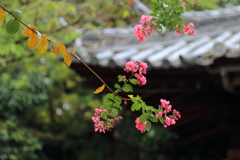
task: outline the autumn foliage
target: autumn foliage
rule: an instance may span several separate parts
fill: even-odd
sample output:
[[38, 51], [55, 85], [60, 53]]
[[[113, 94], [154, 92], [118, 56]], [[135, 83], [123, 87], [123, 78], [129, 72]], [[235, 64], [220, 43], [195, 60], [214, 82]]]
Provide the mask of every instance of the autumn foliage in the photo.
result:
[[[53, 50], [52, 51], [56, 56], [60, 55], [60, 50], [64, 55], [64, 62], [69, 66], [70, 66], [72, 62], [71, 58], [71, 54], [74, 55], [76, 55], [73, 51], [69, 52], [67, 50], [65, 46], [65, 45], [54, 42], [49, 39], [47, 39], [47, 37], [45, 34], [41, 34], [38, 30], [39, 29], [35, 26], [32, 28], [31, 28], [21, 21], [20, 21], [25, 27], [23, 34], [24, 36], [28, 37], [28, 41], [27, 41], [29, 49], [33, 49], [37, 47], [38, 50], [40, 54], [45, 53], [49, 48], [49, 42], [52, 43], [51, 46], [55, 46]], [[11, 14], [15, 19], [10, 20], [7, 24], [6, 29], [6, 31], [10, 34], [16, 34], [19, 29], [19, 25], [20, 25], [19, 21], [21, 18], [21, 11], [16, 10], [16, 9], [12, 11], [8, 11], [7, 9], [4, 9], [11, 13]], [[3, 7], [4, 6], [0, 7], [0, 21], [1, 23], [4, 19], [4, 12]]]

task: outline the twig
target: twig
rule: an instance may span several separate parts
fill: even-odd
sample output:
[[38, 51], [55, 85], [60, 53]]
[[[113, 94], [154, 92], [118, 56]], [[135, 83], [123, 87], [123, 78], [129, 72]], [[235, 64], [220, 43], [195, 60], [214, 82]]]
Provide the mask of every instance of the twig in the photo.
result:
[[[113, 93], [117, 96], [118, 96], [122, 99], [126, 99], [122, 97], [113, 91], [105, 82], [99, 75], [95, 72], [82, 60], [75, 54], [70, 54], [78, 60], [93, 73], [106, 87], [107, 88]], [[19, 19], [14, 15], [6, 8], [2, 5], [0, 3], [0, 7], [2, 8], [7, 12], [13, 17], [26, 27], [31, 30], [36, 34], [38, 34], [35, 30], [31, 28], [25, 23]], [[53, 42], [49, 39], [46, 39], [50, 42]]]

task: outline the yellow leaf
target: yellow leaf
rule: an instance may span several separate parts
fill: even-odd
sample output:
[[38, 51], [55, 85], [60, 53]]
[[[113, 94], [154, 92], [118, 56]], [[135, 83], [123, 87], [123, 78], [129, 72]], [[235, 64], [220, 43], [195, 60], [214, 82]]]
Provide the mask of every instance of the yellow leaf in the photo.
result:
[[133, 98], [133, 95], [128, 95], [129, 98]]
[[4, 12], [2, 8], [0, 6], [0, 24], [4, 19]]
[[65, 54], [67, 54], [68, 53], [66, 48], [65, 45], [61, 44], [60, 43], [60, 47], [59, 45], [61, 51]]
[[104, 83], [102, 86], [97, 89], [96, 90], [94, 93], [95, 94], [99, 93], [103, 91], [105, 87]]
[[29, 36], [28, 41], [28, 46], [30, 49], [34, 49], [36, 47], [38, 40], [38, 35], [36, 33], [32, 32]]
[[38, 45], [38, 49], [40, 53], [42, 53], [46, 52], [46, 51], [48, 48], [48, 41], [46, 35], [43, 34], [41, 37], [41, 39]]
[[[38, 40], [38, 35], [34, 32], [32, 31], [29, 35], [28, 42], [28, 46], [30, 49], [34, 49], [36, 47]], [[32, 29], [37, 31], [37, 27], [35, 25]]]
[[54, 50], [52, 52], [56, 55], [54, 56], [58, 56], [60, 51], [60, 44], [57, 44]]
[[24, 36], [29, 37], [30, 35], [33, 31], [30, 29], [26, 27], [24, 29]]
[[64, 55], [64, 63], [65, 63], [69, 66], [70, 66], [72, 62], [70, 53], [68, 52], [67, 51]]

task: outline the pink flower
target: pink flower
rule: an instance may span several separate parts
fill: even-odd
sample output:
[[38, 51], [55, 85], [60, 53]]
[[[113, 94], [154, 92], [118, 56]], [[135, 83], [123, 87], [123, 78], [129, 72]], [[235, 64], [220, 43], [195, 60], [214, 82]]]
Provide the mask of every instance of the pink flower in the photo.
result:
[[96, 114], [95, 112], [93, 118], [92, 116], [92, 120], [94, 123], [94, 130], [95, 132], [99, 131], [101, 134], [101, 132], [105, 133], [106, 128], [107, 130], [111, 127], [103, 121], [101, 121], [100, 114], [107, 111], [106, 109], [100, 109], [96, 108], [95, 110]]
[[167, 108], [170, 103], [171, 102], [164, 100], [166, 99], [160, 99], [161, 104], [162, 102], [162, 107]]
[[142, 132], [142, 133], [145, 132], [146, 124], [147, 122], [146, 121], [144, 122], [140, 120], [137, 118], [135, 121], [136, 124], [136, 128]]
[[138, 66], [132, 61], [128, 61], [130, 62], [127, 62], [125, 67], [124, 70], [124, 71], [129, 72], [129, 71], [136, 72], [138, 70]]
[[95, 110], [96, 114], [101, 114], [102, 112], [106, 112], [108, 110], [104, 109], [100, 109], [96, 108]]
[[[187, 35], [196, 35], [196, 32], [193, 28], [195, 27], [193, 23], [189, 23], [189, 24], [185, 26], [186, 25], [182, 25], [182, 32]], [[175, 34], [177, 35], [180, 34], [179, 30], [175, 30]], [[178, 25], [176, 25], [176, 28], [178, 28]], [[184, 1], [183, 3], [185, 3]]]
[[96, 123], [101, 119], [94, 117], [92, 117], [92, 121], [95, 123]]
[[140, 65], [138, 65], [139, 69], [139, 73], [141, 74], [143, 74], [141, 73], [146, 74], [146, 70], [148, 67], [147, 63], [142, 62], [138, 61], [136, 62]]
[[170, 126], [171, 122], [171, 119], [170, 118], [166, 116], [165, 119], [165, 124], [168, 126]]
[[147, 38], [147, 36], [145, 32], [145, 27], [141, 25], [136, 25], [134, 28], [134, 33], [137, 37], [138, 41], [145, 41], [145, 38]]
[[142, 15], [141, 18], [140, 23], [144, 24], [144, 25], [148, 24], [146, 23], [151, 21], [150, 20], [154, 17], [151, 16], [148, 16]]
[[196, 35], [196, 31], [195, 30], [191, 30], [189, 34], [192, 35]]
[[174, 117], [178, 119], [179, 118], [181, 118], [180, 112], [175, 110], [174, 108], [173, 111]]
[[195, 27], [193, 23], [189, 23], [188, 26], [188, 28], [194, 28]]
[[139, 42], [140, 41], [145, 41], [148, 36], [149, 35], [154, 32], [153, 27], [149, 26], [136, 25], [134, 28], [134, 33], [137, 37]]
[[146, 81], [146, 77], [141, 74], [135, 73], [134, 75], [137, 79], [137, 84], [140, 86], [145, 85], [147, 80]]
[[[167, 116], [165, 118], [165, 122], [164, 122], [166, 126], [174, 125], [176, 123], [174, 119], [170, 118]], [[166, 128], [166, 127], [165, 126], [165, 128]]]
[[139, 42], [140, 41], [145, 41], [146, 39], [146, 37], [147, 39], [149, 35], [154, 32], [153, 28], [156, 24], [156, 22], [155, 21], [151, 23], [150, 24], [150, 20], [154, 17], [150, 16], [147, 16], [143, 15], [141, 17], [140, 23], [142, 23], [142, 25], [136, 25], [134, 28], [134, 33], [136, 36]]
[[156, 118], [162, 117], [163, 116], [163, 112], [158, 112], [160, 113], [156, 114]]
[[[159, 107], [160, 111], [160, 112], [154, 116], [157, 118], [163, 117], [164, 119], [164, 126], [165, 128], [171, 125], [172, 125], [176, 124], [176, 120], [177, 120], [181, 117], [180, 112], [174, 109], [172, 111], [172, 105], [170, 105], [170, 102], [165, 100], [166, 99], [160, 99], [161, 104], [162, 104], [160, 108]], [[171, 113], [173, 114], [170, 114]]]
[[156, 21], [152, 21], [152, 25], [155, 26], [157, 24]]
[[175, 34], [178, 35], [181, 33], [177, 30], [175, 30]]
[[[137, 78], [137, 84], [140, 86], [145, 85], [147, 81], [145, 76], [142, 75], [147, 73], [147, 71], [148, 65], [146, 63], [139, 61], [138, 60], [135, 64], [133, 61], [128, 61], [130, 62], [127, 62], [125, 67], [124, 70], [124, 71], [128, 72], [132, 71], [131, 72], [136, 74], [133, 75]], [[139, 73], [135, 73], [135, 72], [139, 71]]]

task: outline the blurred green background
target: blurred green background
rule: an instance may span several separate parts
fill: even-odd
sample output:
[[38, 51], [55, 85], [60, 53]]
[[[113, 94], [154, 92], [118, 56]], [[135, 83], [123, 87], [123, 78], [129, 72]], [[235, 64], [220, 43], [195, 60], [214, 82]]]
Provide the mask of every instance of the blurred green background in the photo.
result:
[[[202, 148], [196, 146], [194, 148], [184, 140], [158, 125], [154, 125], [150, 132], [142, 134], [134, 128], [134, 122], [136, 115], [133, 115], [129, 110], [122, 111], [123, 120], [116, 127], [113, 131], [105, 134], [95, 133], [93, 130], [93, 124], [91, 120], [93, 113], [93, 109], [101, 106], [103, 95], [94, 95], [92, 90], [89, 90], [81, 86], [81, 82], [87, 80], [78, 75], [50, 52], [39, 55], [36, 49], [30, 50], [27, 46], [27, 39], [23, 35], [23, 25], [17, 34], [13, 35], [9, 35], [5, 30], [5, 26], [8, 20], [13, 18], [6, 13], [4, 22], [0, 24], [0, 46], [1, 50], [0, 55], [0, 145], [0, 160], [93, 160], [108, 160], [115, 159], [128, 160], [132, 159], [149, 160], [186, 159], [204, 159], [203, 154], [205, 151], [209, 159], [217, 159], [221, 158], [213, 153], [209, 153]], [[113, 1], [115, 0], [13, 0], [0, 2], [4, 6], [9, 9], [18, 9], [22, 11], [22, 19], [25, 23], [33, 26], [37, 26], [41, 33], [45, 34], [51, 39], [57, 42], [69, 45], [86, 30], [101, 27], [107, 27], [126, 26], [134, 22], [139, 16], [130, 9], [131, 0]], [[199, 7], [193, 9], [216, 9], [229, 3], [229, 1], [220, 0], [202, 0]], [[59, 17], [63, 17], [69, 24], [63, 27], [59, 22]], [[236, 5], [240, 1], [230, 1]], [[148, 6], [149, 1], [145, 0], [144, 3]]]

